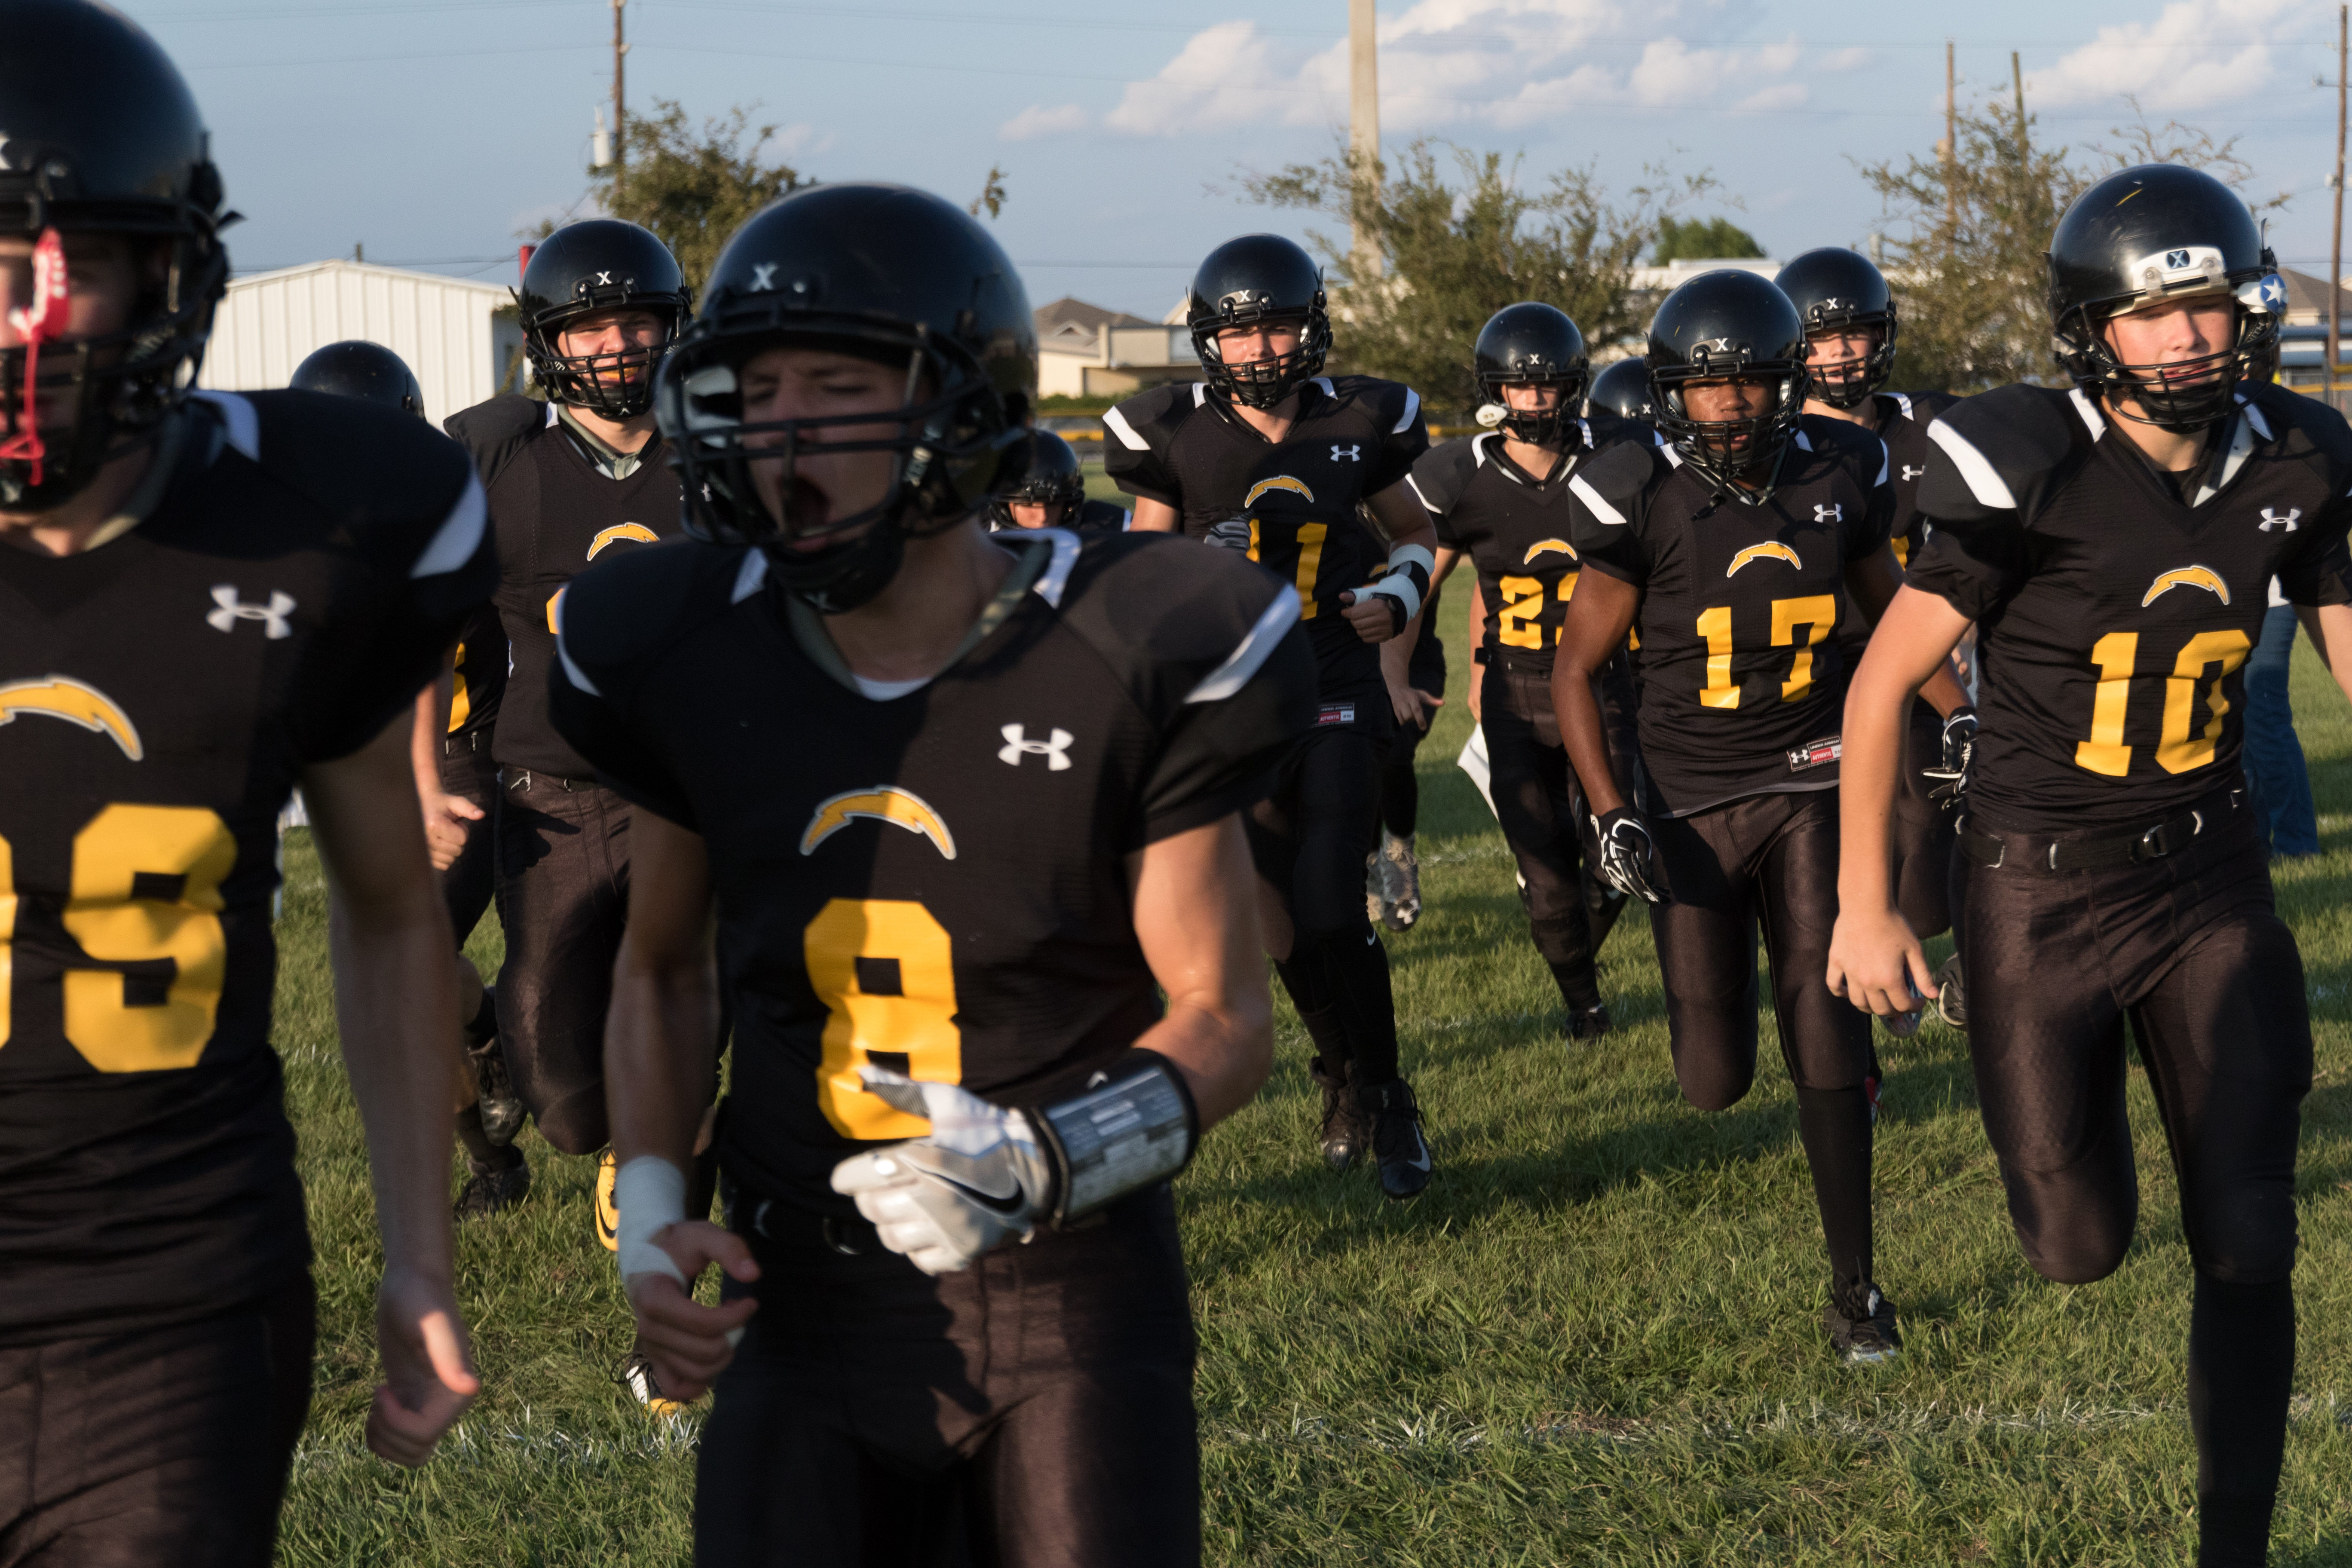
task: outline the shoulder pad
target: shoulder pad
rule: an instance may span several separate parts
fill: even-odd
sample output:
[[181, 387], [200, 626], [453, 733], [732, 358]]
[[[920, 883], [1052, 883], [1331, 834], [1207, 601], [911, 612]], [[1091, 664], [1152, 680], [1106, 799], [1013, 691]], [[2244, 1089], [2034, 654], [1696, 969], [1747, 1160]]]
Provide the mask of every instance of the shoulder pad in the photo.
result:
[[1161, 445], [1198, 405], [1194, 383], [1171, 383], [1153, 387], [1118, 404], [1102, 416], [1108, 441], [1117, 443], [1130, 450], [1147, 451]]
[[765, 587], [766, 558], [754, 549], [715, 545], [693, 539], [674, 539], [653, 545], [612, 552], [572, 579], [566, 587], [558, 610], [558, 629], [567, 672], [576, 684], [593, 693], [608, 688], [614, 673], [649, 659], [676, 640]]
[[2264, 384], [2242, 397], [2251, 411], [2257, 411], [2274, 438], [2284, 438], [2290, 429], [2299, 430], [2311, 445], [2338, 463], [2352, 462], [2352, 430], [2344, 415], [2326, 404], [2275, 384]]
[[1367, 375], [1318, 376], [1336, 401], [1359, 403], [1386, 435], [1402, 435], [1411, 430], [1423, 413], [1421, 399], [1415, 390], [1402, 383]]
[[1934, 391], [1883, 392], [1874, 395], [1876, 399], [1889, 405], [1898, 416], [1923, 426], [1946, 409], [1962, 400], [1948, 392]]
[[1569, 482], [1580, 499], [1599, 515], [1598, 502], [1605, 503], [1620, 522], [1630, 515], [1634, 500], [1655, 475], [1659, 467], [1654, 447], [1636, 441], [1624, 439], [1606, 447], [1577, 468]]
[[1163, 712], [1185, 701], [1221, 700], [1250, 678], [1299, 618], [1297, 591], [1237, 552], [1210, 547], [1181, 535], [1132, 532], [1087, 538], [1058, 602], [1064, 623], [1090, 644], [1149, 712]]
[[222, 449], [241, 455], [278, 485], [310, 503], [329, 524], [347, 530], [441, 523], [470, 489], [470, 468], [460, 447], [416, 416], [362, 401], [320, 394], [278, 390], [247, 393], [203, 392], [191, 396], [191, 409], [215, 423]]
[[1129, 510], [1111, 502], [1090, 499], [1081, 502], [1075, 526], [1081, 531], [1108, 532], [1120, 532], [1125, 531], [1131, 519]]
[[1632, 442], [1647, 447], [1656, 445], [1656, 432], [1647, 423], [1596, 409], [1582, 418], [1589, 449], [1597, 452], [1612, 445], [1622, 442]]
[[1867, 488], [1885, 482], [1887, 477], [1888, 456], [1885, 443], [1872, 431], [1848, 421], [1806, 415], [1801, 417], [1796, 441], [1818, 455], [1848, 464], [1855, 478]]
[[1937, 447], [1922, 485], [1919, 505], [1931, 516], [1955, 516], [1982, 510], [2013, 510], [2032, 484], [2064, 460], [2085, 428], [2064, 391], [2020, 384], [1999, 388], [1957, 402], [1933, 421], [1927, 434]]
[[449, 416], [443, 428], [472, 455], [487, 484], [491, 481], [517, 448], [550, 425], [552, 404], [509, 393]]
[[1452, 437], [1430, 448], [1415, 461], [1406, 479], [1422, 506], [1433, 514], [1444, 515], [1460, 500], [1483, 457], [1476, 445], [1479, 437]]

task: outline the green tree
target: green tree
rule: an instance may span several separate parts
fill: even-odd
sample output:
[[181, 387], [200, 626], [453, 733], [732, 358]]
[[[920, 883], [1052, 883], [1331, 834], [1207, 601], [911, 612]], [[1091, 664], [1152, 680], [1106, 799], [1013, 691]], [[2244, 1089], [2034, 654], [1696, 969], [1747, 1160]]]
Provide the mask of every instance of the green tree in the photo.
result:
[[1675, 260], [1693, 259], [1762, 258], [1767, 254], [1751, 234], [1722, 216], [1708, 220], [1666, 218], [1662, 224], [1652, 258], [1653, 265], [1662, 266]]
[[1632, 273], [1675, 209], [1712, 187], [1708, 175], [1674, 176], [1655, 166], [1621, 200], [1613, 199], [1590, 167], [1561, 171], [1538, 188], [1518, 179], [1518, 160], [1422, 139], [1389, 161], [1369, 163], [1349, 153], [1269, 174], [1243, 174], [1243, 192], [1265, 205], [1321, 213], [1351, 224], [1367, 236], [1376, 270], [1323, 234], [1309, 237], [1325, 259], [1336, 325], [1334, 359], [1347, 369], [1407, 382], [1439, 413], [1465, 412], [1477, 401], [1470, 361], [1476, 333], [1496, 310], [1524, 300], [1553, 303], [1577, 321], [1595, 353], [1642, 326], [1629, 298]]
[[814, 181], [786, 163], [764, 161], [763, 151], [777, 131], [773, 125], [751, 126], [751, 110], [740, 106], [695, 128], [677, 101], [656, 99], [652, 115], [632, 115], [627, 125], [626, 163], [594, 172], [594, 193], [607, 214], [640, 224], [658, 236], [677, 257], [690, 286], [699, 292], [726, 241], [746, 220], [775, 200]]

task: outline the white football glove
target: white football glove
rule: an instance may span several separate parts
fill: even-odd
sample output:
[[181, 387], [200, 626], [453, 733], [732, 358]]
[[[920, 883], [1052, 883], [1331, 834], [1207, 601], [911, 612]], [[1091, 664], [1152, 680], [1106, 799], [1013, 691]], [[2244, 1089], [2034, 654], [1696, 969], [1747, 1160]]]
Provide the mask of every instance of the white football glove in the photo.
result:
[[830, 1182], [835, 1192], [854, 1197], [860, 1214], [875, 1226], [882, 1244], [934, 1277], [963, 1269], [986, 1252], [1013, 1237], [1027, 1238], [1045, 1213], [1051, 1194], [1053, 1160], [1024, 1113], [994, 1105], [953, 1085], [921, 1081], [868, 1065], [859, 1068], [868, 1090], [900, 1110], [931, 1121], [930, 1135], [851, 1156], [836, 1165]]

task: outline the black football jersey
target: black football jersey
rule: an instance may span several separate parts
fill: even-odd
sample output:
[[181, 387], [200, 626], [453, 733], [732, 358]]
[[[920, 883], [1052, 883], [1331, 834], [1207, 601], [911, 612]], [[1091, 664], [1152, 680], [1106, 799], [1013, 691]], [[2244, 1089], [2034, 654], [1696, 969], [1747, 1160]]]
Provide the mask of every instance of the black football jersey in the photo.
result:
[[1643, 593], [1631, 643], [1640, 694], [1638, 729], [1654, 814], [1684, 816], [1746, 795], [1834, 786], [1845, 686], [1866, 637], [1845, 588], [1846, 568], [1886, 545], [1895, 506], [1882, 443], [1847, 422], [1806, 416], [1783, 458], [1777, 490], [1761, 505], [1715, 498], [1711, 483], [1683, 464], [1674, 447], [1620, 442], [1584, 461], [1570, 480], [1571, 536], [1585, 566], [1633, 584]]
[[1614, 439], [1649, 440], [1648, 431], [1606, 418], [1573, 422], [1574, 439], [1547, 479], [1537, 480], [1510, 458], [1498, 431], [1454, 439], [1433, 447], [1414, 465], [1409, 482], [1431, 517], [1440, 543], [1468, 554], [1475, 569], [1486, 615], [1483, 647], [1535, 665], [1549, 665], [1578, 576], [1579, 557], [1569, 516], [1569, 480], [1580, 463]]
[[1327, 696], [1352, 695], [1381, 688], [1378, 649], [1361, 639], [1344, 619], [1338, 595], [1367, 586], [1384, 573], [1388, 548], [1357, 510], [1362, 500], [1404, 480], [1429, 444], [1418, 395], [1402, 384], [1361, 376], [1316, 377], [1302, 389], [1300, 410], [1286, 440], [1274, 444], [1234, 415], [1204, 384], [1171, 384], [1131, 397], [1106, 414], [1105, 471], [1123, 490], [1174, 507], [1186, 534], [1202, 539], [1220, 521], [1246, 517], [1251, 528], [1250, 557], [1296, 586]]
[[493, 755], [501, 766], [566, 777], [588, 777], [593, 770], [555, 729], [548, 714], [548, 677], [554, 655], [560, 599], [572, 577], [614, 548], [625, 551], [677, 535], [682, 531], [681, 490], [658, 435], [640, 451], [638, 467], [626, 479], [614, 479], [594, 465], [562, 425], [554, 405], [508, 394], [459, 413], [446, 421], [446, 429], [476, 458], [496, 526], [500, 575], [494, 600], [509, 643], [509, 679], [493, 739]]
[[496, 604], [486, 601], [467, 617], [457, 647], [447, 733], [457, 736], [492, 730], [508, 679], [509, 644]]
[[1950, 394], [1935, 392], [1880, 393], [1874, 395], [1874, 428], [1887, 452], [1890, 483], [1895, 495], [1895, 519], [1890, 542], [1898, 563], [1906, 566], [1924, 542], [1927, 525], [1916, 500], [1932, 447], [1927, 431], [1935, 418], [1961, 400]]
[[864, 1091], [856, 1068], [868, 1061], [1012, 1104], [1042, 1082], [1125, 1048], [1161, 1015], [1154, 981], [1132, 931], [1124, 855], [1245, 806], [1270, 789], [1276, 764], [1316, 719], [1312, 667], [1291, 589], [1234, 555], [1153, 533], [1095, 539], [1044, 530], [996, 535], [1034, 579], [978, 645], [918, 690], [881, 700], [860, 694], [811, 658], [759, 552], [688, 541], [638, 552], [580, 577], [567, 601], [555, 716], [612, 788], [700, 835], [709, 846], [735, 1053], [723, 1159], [734, 1181], [814, 1212], [855, 1212], [827, 1184], [834, 1165], [867, 1142], [922, 1136], [929, 1125]]
[[278, 1286], [309, 1261], [303, 1206], [270, 1030], [278, 816], [302, 768], [353, 752], [409, 708], [492, 578], [483, 493], [462, 450], [415, 418], [345, 397], [275, 392], [196, 395], [159, 458], [160, 498], [138, 527], [92, 551], [57, 559], [0, 546], [0, 1342], [111, 1332], [219, 1311]]
[[2274, 385], [2243, 395], [2186, 501], [2086, 394], [2017, 384], [1965, 400], [1930, 426], [1935, 446], [1919, 499], [1935, 529], [1907, 579], [1978, 623], [1983, 685], [1968, 798], [1972, 808], [2014, 830], [2047, 832], [2155, 822], [2240, 777], [2244, 662], [2259, 634], [2273, 574], [2289, 600], [2303, 606], [2352, 603], [2346, 491], [2352, 483], [2352, 435], [2341, 415]]
[[[1131, 520], [1131, 512], [1112, 503], [1089, 498], [1080, 502], [1074, 517], [1066, 516], [1058, 525], [1084, 537], [1125, 531]], [[1013, 531], [1014, 525], [1001, 525], [992, 519], [989, 523], [990, 531]]]

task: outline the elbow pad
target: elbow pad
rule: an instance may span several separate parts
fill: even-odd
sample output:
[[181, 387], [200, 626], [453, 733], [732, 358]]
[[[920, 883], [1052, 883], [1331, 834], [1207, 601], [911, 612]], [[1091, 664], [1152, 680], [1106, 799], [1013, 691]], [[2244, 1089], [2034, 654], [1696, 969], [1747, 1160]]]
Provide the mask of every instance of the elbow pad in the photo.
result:
[[1198, 1115], [1183, 1079], [1164, 1057], [1148, 1049], [1132, 1048], [1086, 1074], [1076, 1088], [1030, 1110], [1028, 1115], [1049, 1151], [1055, 1176], [1049, 1218], [1057, 1226], [1096, 1212], [1119, 1198], [1173, 1176], [1187, 1164], [1198, 1139]]

